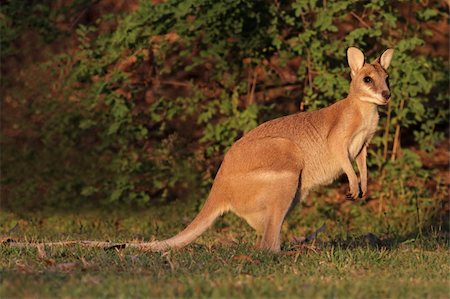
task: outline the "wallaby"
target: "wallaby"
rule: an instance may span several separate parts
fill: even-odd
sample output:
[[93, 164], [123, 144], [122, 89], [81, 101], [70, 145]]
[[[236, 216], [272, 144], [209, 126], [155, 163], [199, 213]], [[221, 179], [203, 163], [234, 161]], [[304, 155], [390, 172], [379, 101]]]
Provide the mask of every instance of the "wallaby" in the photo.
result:
[[[166, 240], [150, 242], [146, 249], [158, 251], [176, 247], [183, 247], [198, 237], [224, 212], [231, 211], [246, 220], [261, 237], [257, 243], [258, 247], [276, 252], [280, 251], [280, 237], [281, 227], [287, 213], [296, 201], [305, 197], [313, 187], [329, 184], [344, 172], [349, 180], [349, 192], [346, 198], [355, 199], [365, 197], [367, 190], [367, 168], [366, 163], [367, 147], [377, 128], [379, 118], [377, 106], [388, 104], [391, 95], [389, 87], [387, 70], [393, 55], [393, 49], [388, 49], [374, 62], [365, 64], [364, 54], [357, 48], [352, 47], [347, 50], [348, 63], [351, 70], [351, 81], [348, 96], [328, 107], [315, 111], [299, 113], [275, 119], [264, 123], [249, 132], [236, 142], [232, 146], [226, 154], [216, 176], [208, 197], [202, 209], [192, 222], [182, 231], [175, 236]], [[359, 182], [352, 165], [355, 159], [360, 175]]]

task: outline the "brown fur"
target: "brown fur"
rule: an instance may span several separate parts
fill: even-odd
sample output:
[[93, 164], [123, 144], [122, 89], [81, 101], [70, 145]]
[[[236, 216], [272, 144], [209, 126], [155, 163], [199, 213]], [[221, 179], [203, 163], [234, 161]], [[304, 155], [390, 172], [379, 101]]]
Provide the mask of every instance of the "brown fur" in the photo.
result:
[[[377, 105], [385, 105], [389, 100], [381, 95], [388, 94], [389, 90], [386, 81], [386, 70], [392, 58], [393, 50], [389, 49], [376, 61], [371, 64], [364, 64], [364, 56], [361, 51], [355, 48], [348, 48], [348, 59], [352, 74], [349, 95], [344, 99], [328, 107], [315, 111], [294, 114], [269, 121], [258, 126], [236, 142], [226, 154], [214, 182], [208, 198], [203, 208], [190, 225], [176, 236], [166, 240], [150, 242], [149, 250], [162, 250], [172, 247], [181, 247], [191, 242], [208, 228], [218, 216], [227, 211], [231, 211], [243, 218], [262, 236], [259, 246], [276, 252], [280, 250], [280, 232], [282, 223], [296, 196], [305, 197], [312, 188], [330, 183], [343, 173], [347, 174], [350, 189], [348, 197], [355, 199], [365, 195], [367, 191], [367, 169], [366, 164], [367, 146], [376, 130], [378, 121]], [[355, 159], [360, 175], [360, 183], [352, 165]], [[366, 76], [371, 76], [372, 83], [363, 82]]]

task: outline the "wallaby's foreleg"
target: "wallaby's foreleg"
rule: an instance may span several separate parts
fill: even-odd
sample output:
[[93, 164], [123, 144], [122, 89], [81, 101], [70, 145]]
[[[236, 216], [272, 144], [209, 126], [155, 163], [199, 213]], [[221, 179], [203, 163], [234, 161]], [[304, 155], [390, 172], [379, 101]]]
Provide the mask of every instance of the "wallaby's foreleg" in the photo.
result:
[[348, 151], [348, 147], [343, 143], [339, 143], [341, 144], [337, 144], [336, 148], [338, 149], [336, 153], [342, 168], [344, 172], [347, 176], [349, 183], [349, 187], [350, 189], [346, 196], [349, 199], [357, 199], [359, 195], [359, 188], [358, 179], [356, 174], [351, 163]]
[[367, 193], [367, 185], [368, 181], [367, 174], [367, 165], [366, 161], [367, 153], [367, 145], [364, 145], [361, 151], [357, 157], [356, 156], [356, 161], [360, 176], [360, 184], [361, 192], [360, 197], [365, 197]]

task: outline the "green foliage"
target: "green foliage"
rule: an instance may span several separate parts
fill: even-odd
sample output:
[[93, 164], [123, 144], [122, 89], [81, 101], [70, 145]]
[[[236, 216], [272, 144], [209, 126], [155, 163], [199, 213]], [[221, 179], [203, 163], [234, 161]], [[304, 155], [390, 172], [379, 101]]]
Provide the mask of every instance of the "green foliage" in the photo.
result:
[[[430, 32], [422, 29], [422, 21], [447, 19], [449, 14], [440, 7], [426, 7], [418, 3], [414, 6], [415, 15], [402, 15], [406, 1], [291, 1], [287, 2], [253, 1], [171, 0], [155, 5], [148, 1], [142, 2], [137, 9], [123, 18], [117, 17], [117, 26], [107, 31], [98, 29], [113, 16], [104, 15], [93, 24], [79, 25], [76, 30], [77, 48], [73, 53], [59, 55], [44, 65], [61, 84], [55, 91], [48, 81], [39, 86], [38, 96], [42, 99], [34, 104], [32, 97], [22, 99], [34, 105], [20, 121], [26, 124], [39, 110], [40, 121], [25, 125], [33, 132], [32, 142], [22, 144], [21, 149], [16, 151], [13, 139], [7, 140], [2, 161], [7, 174], [1, 178], [10, 188], [8, 201], [68, 203], [91, 201], [110, 203], [124, 202], [141, 204], [183, 197], [203, 198], [226, 149], [239, 137], [265, 119], [294, 111], [287, 106], [275, 111], [270, 104], [278, 100], [265, 93], [272, 87], [282, 87], [297, 84], [297, 92], [301, 93], [301, 106], [308, 110], [324, 107], [346, 96], [350, 78], [344, 50], [350, 46], [357, 46], [366, 51], [369, 60], [390, 46], [396, 50], [390, 71], [393, 100], [381, 117], [382, 134], [378, 134], [371, 149], [370, 165], [386, 172], [395, 183], [402, 179], [395, 175], [407, 163], [415, 165], [420, 159], [394, 147], [401, 140], [430, 151], [445, 136], [440, 127], [448, 125], [448, 66], [443, 58], [420, 54], [417, 50], [425, 44]], [[11, 23], [12, 13], [4, 13], [9, 9], [18, 12], [20, 7], [11, 3], [2, 12], [1, 24], [10, 40], [17, 36], [19, 25]], [[294, 80], [286, 79], [282, 72], [297, 58], [301, 60], [293, 67]], [[22, 21], [32, 25], [39, 15], [32, 14]], [[51, 25], [38, 25], [39, 30], [54, 30]], [[255, 93], [263, 95], [256, 101]]]
[[[247, 109], [241, 111], [238, 107], [238, 95], [236, 91], [230, 96], [224, 93], [220, 95], [219, 99], [211, 101], [207, 104], [204, 112], [200, 113], [197, 122], [205, 127], [204, 134], [199, 142], [210, 143], [210, 145], [207, 149], [207, 155], [210, 156], [214, 153], [219, 154], [228, 149], [231, 144], [243, 133], [245, 133], [257, 126], [258, 106], [254, 105], [249, 106]], [[225, 120], [215, 123], [209, 122], [214, 117], [223, 117]]]

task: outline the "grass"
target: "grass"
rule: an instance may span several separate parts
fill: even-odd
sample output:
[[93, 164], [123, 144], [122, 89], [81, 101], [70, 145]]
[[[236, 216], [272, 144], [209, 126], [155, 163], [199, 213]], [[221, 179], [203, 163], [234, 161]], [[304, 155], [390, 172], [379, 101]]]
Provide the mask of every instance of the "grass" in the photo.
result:
[[[113, 250], [75, 246], [35, 248], [31, 247], [17, 248], [5, 244], [0, 246], [0, 298], [41, 298], [156, 297], [163, 298], [186, 297], [201, 298], [205, 297], [222, 298], [290, 298], [295, 297], [318, 298], [450, 298], [449, 240], [432, 236], [381, 236], [383, 246], [372, 246], [362, 238], [350, 238], [350, 232], [341, 233], [338, 228], [330, 228], [311, 243], [296, 246], [286, 240], [306, 232], [308, 228], [285, 226], [283, 253], [277, 254], [256, 250], [252, 247], [254, 236], [250, 228], [235, 217], [228, 216], [221, 220], [199, 240], [186, 248], [162, 253], [141, 252], [133, 249]], [[121, 241], [136, 239], [146, 239], [155, 234], [169, 237], [187, 223], [195, 212], [193, 208], [181, 205], [173, 205], [150, 210], [130, 211], [54, 211], [17, 213], [0, 211], [0, 231], [6, 233], [19, 222], [19, 229], [8, 234], [13, 240], [44, 241], [86, 239]]]

